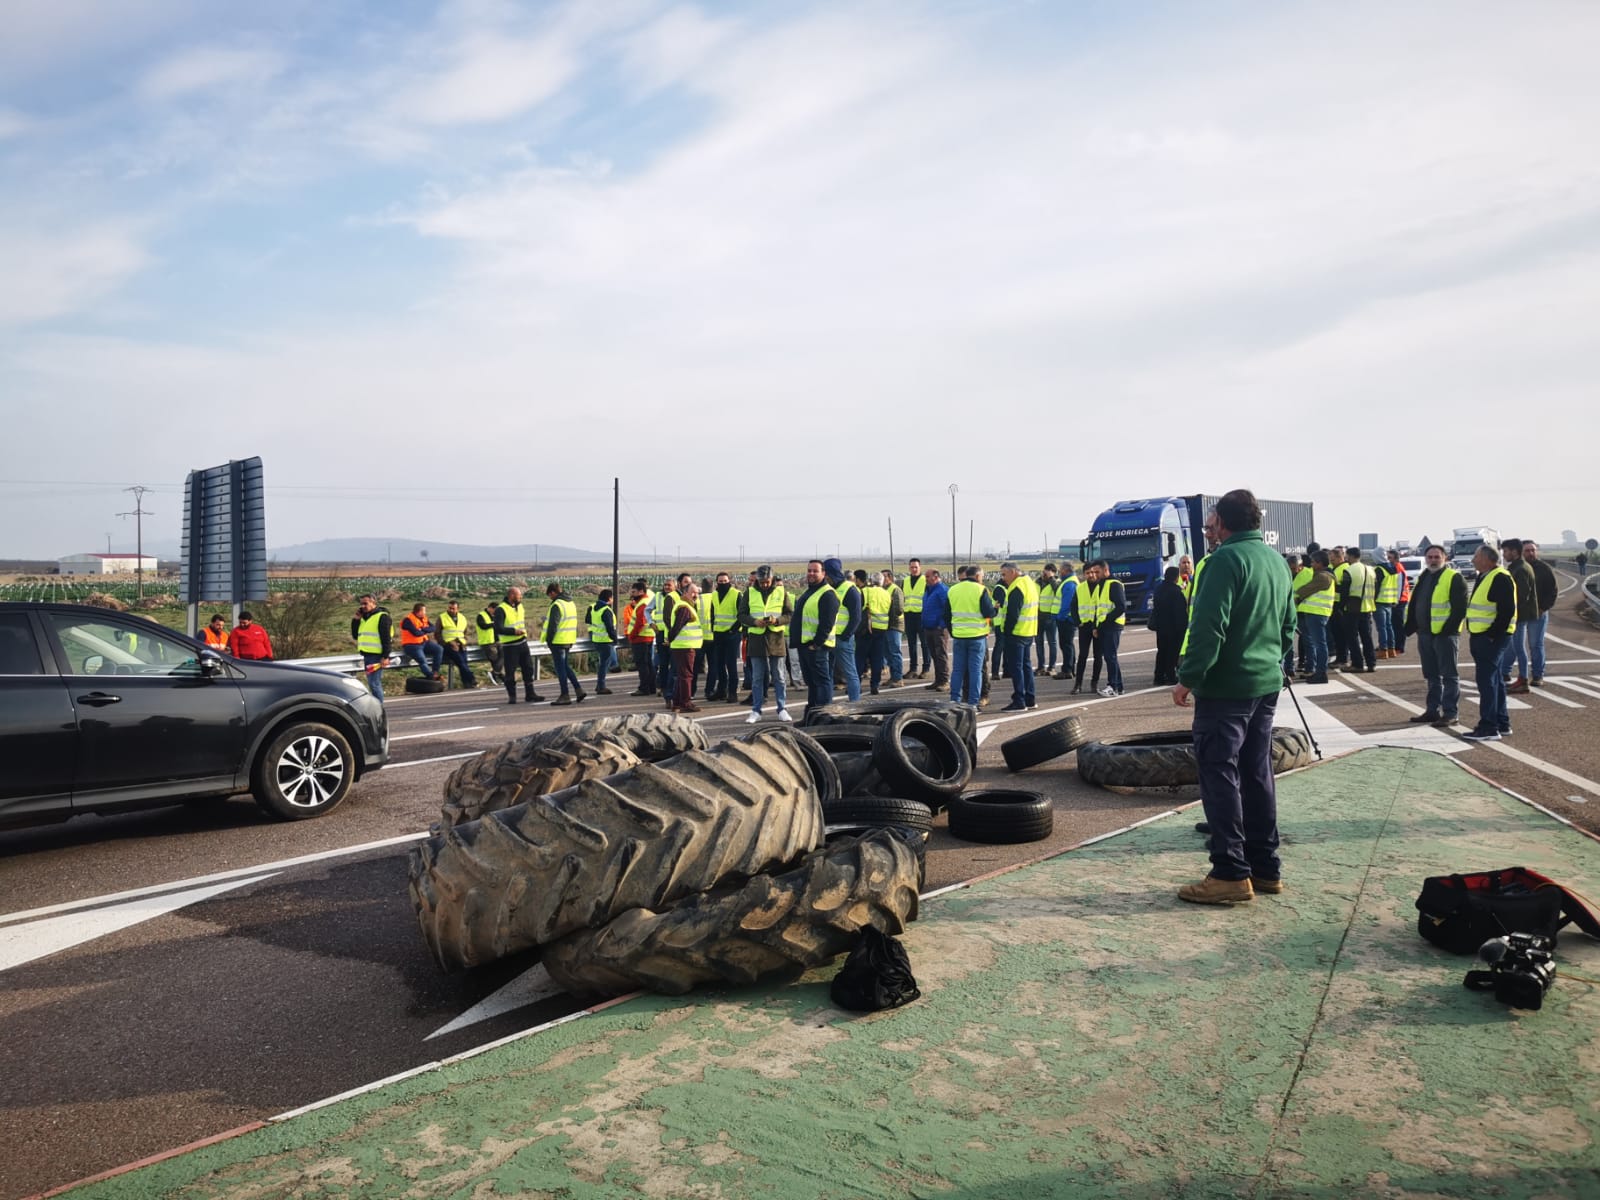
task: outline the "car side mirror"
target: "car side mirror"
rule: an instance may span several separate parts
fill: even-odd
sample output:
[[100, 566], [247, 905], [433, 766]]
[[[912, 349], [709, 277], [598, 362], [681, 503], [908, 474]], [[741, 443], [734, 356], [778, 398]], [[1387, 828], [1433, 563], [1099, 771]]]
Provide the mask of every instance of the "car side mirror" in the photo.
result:
[[1170, 531], [1165, 531], [1166, 550], [1165, 557], [1171, 558], [1177, 551], [1176, 541], [1176, 535]]
[[104, 659], [102, 655], [90, 655], [83, 661], [82, 673], [88, 675], [94, 675], [99, 674], [104, 665]]
[[208, 677], [223, 674], [223, 664], [220, 658], [216, 653], [209, 651], [202, 651], [199, 658], [199, 664], [201, 672]]

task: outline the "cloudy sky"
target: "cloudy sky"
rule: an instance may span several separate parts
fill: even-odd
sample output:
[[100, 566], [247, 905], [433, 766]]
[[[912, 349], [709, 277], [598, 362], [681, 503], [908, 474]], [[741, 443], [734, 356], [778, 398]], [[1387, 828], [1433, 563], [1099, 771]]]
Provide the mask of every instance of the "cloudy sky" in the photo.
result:
[[255, 454], [265, 460], [271, 546], [338, 535], [609, 546], [612, 476], [622, 477], [624, 545], [707, 555], [871, 548], [948, 546], [952, 482], [963, 544], [1021, 548], [1078, 537], [1117, 498], [1251, 486], [1264, 496], [1314, 500], [1324, 541], [1370, 530], [1411, 539], [1482, 521], [1537, 536], [1600, 535], [1600, 137], [1600, 6], [1593, 3], [872, 3], [807, 4], [513, 3], [508, 0], [7, 0], [0, 49], [0, 401], [6, 424], [0, 557], [57, 555], [132, 543], [125, 485], [149, 485], [147, 538], [177, 538], [185, 472]]

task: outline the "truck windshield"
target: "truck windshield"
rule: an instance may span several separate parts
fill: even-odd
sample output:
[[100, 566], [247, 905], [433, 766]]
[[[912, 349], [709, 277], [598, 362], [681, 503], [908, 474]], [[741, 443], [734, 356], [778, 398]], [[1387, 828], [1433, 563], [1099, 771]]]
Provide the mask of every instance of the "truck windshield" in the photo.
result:
[[1481, 538], [1469, 538], [1452, 543], [1452, 558], [1471, 558], [1476, 552], [1478, 548], [1484, 544]]
[[1163, 549], [1160, 531], [1150, 530], [1126, 535], [1091, 535], [1086, 541], [1086, 558], [1090, 560], [1101, 558], [1112, 564], [1136, 562], [1161, 557]]

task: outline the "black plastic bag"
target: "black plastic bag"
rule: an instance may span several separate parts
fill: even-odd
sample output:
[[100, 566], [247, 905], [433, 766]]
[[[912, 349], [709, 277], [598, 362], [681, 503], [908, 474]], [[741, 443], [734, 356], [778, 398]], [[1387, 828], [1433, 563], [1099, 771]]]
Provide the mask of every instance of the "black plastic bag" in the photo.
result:
[[903, 1005], [920, 998], [920, 992], [911, 971], [908, 954], [899, 940], [868, 925], [831, 984], [831, 998], [834, 1004], [849, 1011], [871, 1012]]

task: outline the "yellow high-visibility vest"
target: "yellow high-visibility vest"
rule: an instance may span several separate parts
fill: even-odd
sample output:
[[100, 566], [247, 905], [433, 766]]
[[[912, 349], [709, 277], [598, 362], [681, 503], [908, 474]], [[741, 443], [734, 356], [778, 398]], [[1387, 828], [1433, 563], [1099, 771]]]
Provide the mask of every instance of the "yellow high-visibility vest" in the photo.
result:
[[516, 643], [526, 641], [527, 636], [525, 610], [524, 606], [520, 604], [513, 606], [506, 602], [501, 602], [498, 606], [501, 616], [501, 625], [505, 628], [506, 632], [498, 636], [498, 641], [504, 644]]
[[549, 642], [551, 646], [569, 646], [575, 644], [577, 636], [577, 610], [574, 602], [558, 596], [552, 602], [551, 608], [557, 615], [554, 631]]
[[718, 596], [714, 590], [711, 594], [713, 614], [712, 628], [715, 633], [724, 633], [734, 629], [737, 624], [739, 594], [738, 590], [730, 586], [725, 596]]
[[869, 615], [870, 629], [874, 631], [884, 631], [888, 630], [891, 599], [889, 591], [877, 585], [869, 584], [863, 594], [863, 605]]
[[703, 646], [704, 632], [696, 607], [673, 595], [673, 619], [678, 608], [685, 610], [690, 616], [680, 631], [668, 643], [672, 649], [698, 649]]
[[[813, 590], [803, 600], [801, 606], [801, 641], [809, 647], [818, 634], [820, 599], [825, 588], [819, 586]], [[836, 643], [837, 631], [839, 627], [837, 622], [828, 632], [825, 639], [825, 646], [832, 648]]]
[[982, 615], [981, 602], [986, 590], [982, 584], [971, 580], [961, 580], [948, 589], [947, 600], [950, 610], [951, 634], [956, 639], [968, 639], [987, 636], [988, 622]]
[[[477, 627], [477, 643], [481, 646], [495, 643], [495, 632], [493, 626], [493, 605], [480, 611], [478, 615], [479, 620], [474, 620]], [[481, 622], [487, 622], [489, 627], [485, 628]]]
[[359, 624], [357, 641], [358, 651], [363, 654], [377, 655], [383, 652], [379, 627], [382, 617], [386, 615], [384, 611], [380, 609], [362, 619]]
[[446, 643], [459, 640], [465, 642], [467, 619], [464, 614], [456, 614], [453, 618], [447, 611], [441, 613], [438, 618], [442, 630], [443, 638]]
[[905, 578], [903, 585], [903, 596], [904, 612], [909, 613], [920, 613], [923, 609], [923, 603], [926, 586], [926, 577], [920, 574], [913, 576], [908, 574]]
[[604, 619], [604, 615], [612, 612], [610, 606], [596, 603], [590, 606], [587, 615], [587, 620], [591, 642], [602, 644], [609, 643], [615, 639], [607, 631]]
[[[1511, 581], [1514, 595], [1515, 582], [1504, 567], [1497, 566], [1481, 576], [1469, 599], [1466, 614], [1466, 625], [1469, 633], [1484, 633], [1491, 627], [1498, 615], [1497, 605], [1487, 597], [1492, 580], [1500, 575]], [[1507, 630], [1508, 634], [1516, 631], [1517, 624], [1514, 604]]]
[[1450, 606], [1450, 594], [1453, 587], [1453, 581], [1458, 573], [1453, 567], [1445, 566], [1440, 571], [1431, 596], [1430, 615], [1430, 631], [1435, 635], [1440, 635], [1449, 618]]
[[1055, 617], [1059, 614], [1061, 603], [1060, 595], [1061, 587], [1061, 581], [1057, 579], [1039, 585], [1039, 612], [1041, 616]]
[[849, 617], [846, 604], [846, 598], [849, 592], [856, 589], [854, 584], [850, 579], [846, 579], [834, 588], [839, 600], [839, 607], [836, 619], [834, 632], [835, 638], [842, 636], [849, 622]]
[[1015, 636], [1031, 638], [1037, 635], [1040, 595], [1038, 587], [1032, 578], [1026, 575], [1019, 575], [1009, 590], [1019, 590], [1022, 594], [1022, 603], [1015, 626], [1011, 633]]

